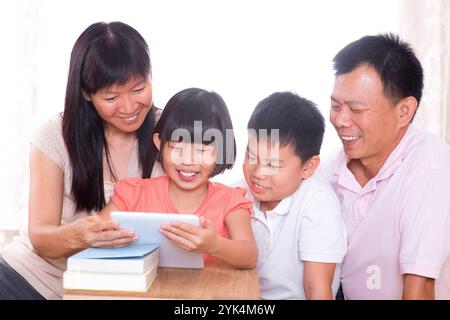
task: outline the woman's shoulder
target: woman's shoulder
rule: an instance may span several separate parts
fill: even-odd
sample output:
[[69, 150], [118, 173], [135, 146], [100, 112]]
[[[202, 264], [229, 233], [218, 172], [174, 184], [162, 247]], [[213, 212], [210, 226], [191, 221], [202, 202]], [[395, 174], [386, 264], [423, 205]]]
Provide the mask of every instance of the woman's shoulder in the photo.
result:
[[35, 132], [31, 141], [31, 144], [36, 148], [43, 153], [64, 170], [65, 164], [68, 160], [68, 156], [62, 132], [62, 114], [58, 112], [58, 114], [43, 121]]
[[61, 136], [62, 138], [62, 121], [63, 115], [62, 113], [58, 113], [58, 114], [46, 119], [42, 122], [41, 122], [36, 131], [35, 136], [44, 135], [56, 138], [56, 137]]

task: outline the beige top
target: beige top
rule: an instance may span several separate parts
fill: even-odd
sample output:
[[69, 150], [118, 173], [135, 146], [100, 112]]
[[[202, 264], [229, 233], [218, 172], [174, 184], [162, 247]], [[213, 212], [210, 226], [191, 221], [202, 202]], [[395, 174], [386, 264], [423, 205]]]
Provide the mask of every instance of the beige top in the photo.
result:
[[[66, 269], [66, 258], [53, 259], [39, 256], [34, 250], [28, 236], [28, 231], [24, 228], [20, 230], [19, 236], [14, 237], [11, 243], [5, 246], [1, 253], [6, 262], [33, 286], [41, 295], [47, 299], [61, 299], [63, 295], [63, 288], [62, 277], [63, 273]], [[83, 211], [75, 215], [75, 205], [71, 193], [72, 175], [68, 153], [62, 135], [62, 115], [59, 114], [48, 121], [39, 129], [32, 142], [32, 145], [43, 153], [56, 164], [60, 167], [64, 174], [64, 195], [61, 222], [61, 225], [67, 224], [87, 215], [89, 212]], [[128, 166], [127, 177], [141, 177], [141, 172], [138, 162], [138, 150], [136, 141]], [[106, 202], [114, 192], [114, 183], [107, 181], [103, 183]], [[160, 164], [156, 163], [153, 169], [152, 176], [160, 176], [164, 174]]]

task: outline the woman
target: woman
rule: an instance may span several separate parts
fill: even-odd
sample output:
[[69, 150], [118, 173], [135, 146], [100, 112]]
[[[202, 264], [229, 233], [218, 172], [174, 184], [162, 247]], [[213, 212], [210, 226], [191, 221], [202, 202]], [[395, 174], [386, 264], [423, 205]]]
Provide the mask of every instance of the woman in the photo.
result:
[[136, 238], [132, 230], [118, 230], [113, 221], [101, 219], [97, 214], [109, 201], [115, 182], [124, 178], [157, 176], [162, 174], [159, 164], [153, 168], [156, 156], [151, 150], [151, 135], [157, 116], [157, 111], [152, 102], [151, 66], [147, 44], [140, 34], [130, 26], [119, 22], [107, 23], [96, 23], [87, 28], [77, 40], [72, 51], [66, 93], [64, 114], [59, 114], [44, 125], [33, 140], [30, 158], [29, 232], [24, 231], [5, 247], [0, 258], [0, 299], [57, 299], [63, 296], [62, 274], [66, 268], [66, 258], [79, 250], [89, 247], [117, 247], [129, 245]]

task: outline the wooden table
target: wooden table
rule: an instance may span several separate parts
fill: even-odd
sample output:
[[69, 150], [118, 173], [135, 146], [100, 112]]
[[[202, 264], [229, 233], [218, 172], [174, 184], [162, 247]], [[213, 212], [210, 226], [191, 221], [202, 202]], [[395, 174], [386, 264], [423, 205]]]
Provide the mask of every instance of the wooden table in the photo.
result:
[[183, 299], [187, 300], [192, 299], [196, 300], [211, 299], [235, 300], [244, 299], [259, 299], [259, 287], [258, 274], [256, 269], [248, 270], [241, 270], [233, 268], [222, 262], [215, 260], [207, 263], [204, 269], [192, 269], [158, 268], [157, 275], [149, 290], [145, 292], [103, 291], [65, 289], [63, 299]]

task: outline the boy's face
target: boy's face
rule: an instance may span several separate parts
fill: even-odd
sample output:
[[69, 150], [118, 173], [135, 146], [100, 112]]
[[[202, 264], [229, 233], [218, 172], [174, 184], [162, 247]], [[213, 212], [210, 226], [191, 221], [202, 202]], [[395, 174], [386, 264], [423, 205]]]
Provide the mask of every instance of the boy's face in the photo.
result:
[[244, 174], [246, 181], [249, 186], [254, 198], [260, 202], [260, 209], [264, 212], [275, 208], [280, 201], [294, 193], [300, 185], [302, 180], [308, 178], [313, 174], [318, 165], [318, 156], [314, 157], [303, 164], [300, 158], [294, 151], [293, 147], [290, 145], [280, 147], [279, 143], [272, 144], [269, 140], [262, 140], [258, 141], [250, 136], [243, 167]]

